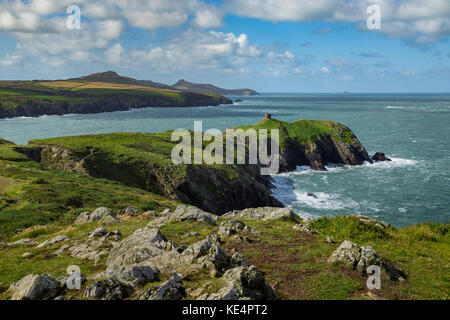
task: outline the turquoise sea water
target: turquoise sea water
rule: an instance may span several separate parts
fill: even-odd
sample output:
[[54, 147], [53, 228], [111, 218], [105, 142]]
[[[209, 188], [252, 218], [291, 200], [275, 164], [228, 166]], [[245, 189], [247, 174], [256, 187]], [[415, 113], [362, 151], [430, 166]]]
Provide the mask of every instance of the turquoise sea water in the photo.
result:
[[[32, 139], [84, 134], [122, 132], [157, 132], [180, 128], [193, 129], [193, 120], [203, 120], [203, 129], [216, 128], [220, 129], [258, 122], [267, 113], [272, 113], [273, 117], [281, 120], [292, 121], [304, 118], [334, 120], [346, 124], [353, 130], [370, 154], [382, 151], [392, 158], [392, 162], [354, 167], [330, 165], [328, 172], [315, 172], [305, 168], [299, 168], [295, 172], [274, 176], [277, 188], [273, 192], [275, 196], [291, 207], [301, 216], [314, 216], [361, 213], [384, 220], [397, 226], [402, 226], [427, 221], [450, 222], [450, 94], [266, 94], [255, 97], [231, 97], [245, 100], [231, 106], [184, 108], [151, 108], [112, 113], [85, 115], [45, 116], [37, 118], [20, 118], [0, 120], [0, 137], [22, 144]], [[306, 197], [307, 192], [314, 192], [319, 198]]]

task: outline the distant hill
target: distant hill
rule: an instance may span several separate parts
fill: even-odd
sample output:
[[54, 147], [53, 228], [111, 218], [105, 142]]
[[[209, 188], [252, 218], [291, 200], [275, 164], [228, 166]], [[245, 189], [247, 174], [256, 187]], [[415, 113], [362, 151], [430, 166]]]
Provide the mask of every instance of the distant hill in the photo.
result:
[[163, 89], [172, 89], [171, 86], [164, 84], [155, 82], [148, 80], [137, 80], [133, 78], [121, 76], [116, 73], [117, 72], [111, 71], [107, 71], [105, 72], [95, 73], [84, 77], [68, 79], [70, 81], [91, 81], [113, 83], [120, 84], [137, 85]]
[[201, 84], [189, 82], [182, 79], [172, 86], [172, 88], [177, 90], [184, 91], [202, 93], [216, 94], [225, 95], [260, 95], [256, 91], [249, 89], [234, 89], [232, 90], [220, 88], [210, 84]]
[[182, 79], [172, 86], [148, 80], [138, 80], [133, 78], [120, 76], [115, 71], [107, 71], [105, 72], [95, 73], [84, 77], [68, 79], [68, 81], [78, 81], [101, 82], [120, 84], [134, 85], [145, 86], [160, 89], [165, 89], [188, 92], [207, 94], [226, 95], [259, 95], [256, 91], [249, 89], [225, 89], [209, 84], [200, 84], [186, 81]]
[[[0, 81], [0, 119], [25, 116], [30, 117], [45, 115], [81, 114], [120, 111], [125, 111], [134, 108], [159, 107], [184, 107], [207, 106], [217, 106], [221, 104], [233, 104], [231, 100], [221, 95], [217, 94], [180, 91], [166, 85], [150, 81], [143, 81], [121, 76], [114, 72], [110, 71], [67, 80], [46, 81]], [[5, 143], [1, 140], [0, 145]]]

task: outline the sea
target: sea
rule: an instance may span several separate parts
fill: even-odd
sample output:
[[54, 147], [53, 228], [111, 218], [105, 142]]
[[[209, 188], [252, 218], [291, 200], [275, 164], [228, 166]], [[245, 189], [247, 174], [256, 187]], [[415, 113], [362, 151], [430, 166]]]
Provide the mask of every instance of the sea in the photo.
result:
[[[393, 161], [357, 166], [328, 165], [326, 173], [314, 171], [307, 167], [299, 167], [294, 171], [273, 176], [275, 187], [272, 191], [273, 195], [296, 212], [300, 217], [311, 217], [362, 214], [382, 220], [399, 227], [425, 222], [450, 223], [450, 94], [345, 94], [265, 93], [258, 96], [229, 96], [232, 100], [243, 99], [233, 105], [184, 108], [148, 108], [119, 112], [78, 115], [27, 117], [0, 120], [0, 137], [22, 145], [33, 139], [89, 134], [120, 132], [159, 132], [181, 128], [193, 130], [195, 121], [203, 121], [203, 130], [215, 128], [220, 130], [241, 125], [257, 123], [267, 112], [277, 119], [287, 121], [302, 119], [322, 119], [338, 121], [350, 127], [371, 156], [378, 151], [384, 152]], [[307, 197], [308, 192], [314, 193], [317, 197]]]

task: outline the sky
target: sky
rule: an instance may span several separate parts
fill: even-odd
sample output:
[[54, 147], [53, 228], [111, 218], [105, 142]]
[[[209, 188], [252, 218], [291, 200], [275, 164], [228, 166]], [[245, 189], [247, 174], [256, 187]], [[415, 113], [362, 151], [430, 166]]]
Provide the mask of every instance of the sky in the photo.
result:
[[[189, 81], [214, 84], [226, 88], [249, 88], [265, 92], [450, 92], [450, 0], [229, 0], [217, 1], [195, 0], [0, 0], [0, 80], [65, 79], [109, 70], [134, 78], [172, 84], [182, 78]], [[74, 10], [67, 13], [67, 8], [75, 4], [80, 10], [80, 28], [75, 28]], [[373, 24], [379, 20], [379, 26]]]

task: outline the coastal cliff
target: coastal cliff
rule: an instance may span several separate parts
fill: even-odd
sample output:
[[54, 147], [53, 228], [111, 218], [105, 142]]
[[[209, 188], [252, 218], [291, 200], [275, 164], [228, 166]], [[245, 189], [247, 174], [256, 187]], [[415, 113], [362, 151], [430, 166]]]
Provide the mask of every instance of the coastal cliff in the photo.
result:
[[[270, 206], [270, 178], [259, 176], [259, 166], [216, 166], [212, 165], [172, 166], [169, 157], [172, 144], [169, 132], [157, 134], [137, 134], [127, 133], [59, 138], [33, 141], [28, 146], [20, 146], [0, 139], [0, 269], [0, 299], [55, 300], [108, 300], [131, 299], [153, 300], [182, 299], [214, 300], [233, 299], [447, 299], [445, 263], [448, 259], [449, 224], [426, 223], [398, 229], [382, 221], [359, 215], [348, 217], [301, 219], [290, 209]], [[335, 136], [344, 127], [331, 123], [313, 122], [309, 125], [282, 124], [287, 134], [280, 141], [280, 148], [285, 148], [288, 135], [297, 144], [285, 150], [301, 150], [317, 138], [317, 128], [330, 150], [335, 148], [333, 139], [346, 141], [348, 153], [358, 146], [348, 133]], [[366, 269], [369, 264], [379, 266], [382, 271], [382, 288], [376, 291], [366, 289], [367, 276]], [[79, 289], [67, 290], [69, 276], [66, 272], [68, 265], [78, 265], [81, 271]], [[346, 151], [336, 160], [357, 164], [358, 153], [345, 160]], [[232, 209], [222, 215], [222, 207], [253, 206], [254, 202], [259, 208]], [[198, 207], [209, 207], [219, 212], [220, 216]], [[196, 203], [196, 207], [180, 203]]]
[[[208, 95], [186, 92], [180, 92], [169, 95], [162, 93], [153, 93], [145, 94], [133, 92], [123, 93], [112, 91], [97, 97], [96, 95], [79, 93], [77, 94], [58, 93], [62, 96], [55, 96], [56, 93], [46, 98], [31, 98], [23, 95], [23, 99], [14, 95], [14, 101], [0, 101], [0, 118], [24, 117], [35, 117], [43, 115], [87, 114], [120, 111], [126, 111], [135, 108], [158, 107], [185, 107], [208, 106], [217, 106], [221, 104], [232, 104], [233, 102], [227, 98], [217, 95]], [[14, 107], [9, 104], [14, 102]]]
[[[168, 198], [197, 206], [212, 213], [221, 214], [231, 210], [263, 206], [282, 207], [281, 203], [270, 194], [271, 181], [270, 177], [260, 175], [260, 165], [174, 165], [170, 158], [170, 151], [176, 144], [170, 140], [170, 132], [159, 134], [117, 134], [62, 138], [32, 141], [29, 147], [21, 151], [45, 166], [63, 171], [87, 175], [97, 178], [104, 178], [120, 182], [130, 186], [140, 188], [164, 196]], [[152, 145], [157, 146], [158, 150], [152, 149]]]
[[367, 151], [354, 134], [347, 126], [337, 122], [322, 120], [298, 120], [290, 123], [271, 118], [271, 115], [267, 115], [264, 119], [254, 125], [238, 127], [245, 130], [250, 129], [267, 129], [269, 134], [271, 129], [278, 129], [280, 137], [279, 145], [280, 159], [280, 167], [279, 172], [287, 172], [295, 170], [297, 166], [309, 166], [314, 170], [324, 171], [327, 164], [361, 165], [365, 162], [372, 163]]
[[[202, 209], [219, 215], [229, 211], [261, 206], [282, 207], [281, 203], [271, 195], [272, 181], [270, 176], [261, 175], [261, 164], [249, 165], [174, 165], [171, 159], [171, 151], [175, 145], [171, 140], [171, 132], [156, 134], [148, 134], [126, 133], [57, 138], [31, 141], [32, 148], [25, 151], [30, 157], [46, 166], [67, 172], [79, 173], [97, 178], [104, 178], [120, 182], [129, 186], [140, 188], [169, 198], [196, 206]], [[327, 163], [339, 163], [351, 165], [361, 164], [365, 161], [371, 162], [364, 148], [348, 127], [338, 123], [327, 121], [300, 120], [292, 123], [288, 123], [273, 119], [266, 119], [246, 128], [265, 129], [280, 129], [280, 165], [279, 172], [295, 170], [297, 165], [308, 165], [317, 170], [324, 170]]]

